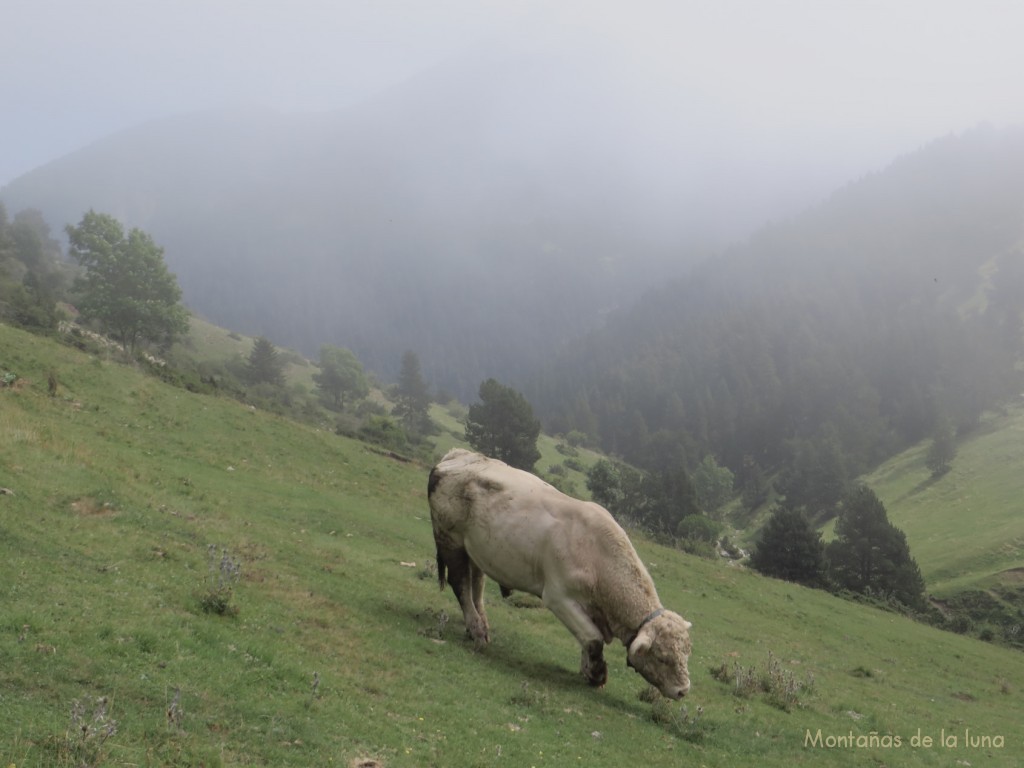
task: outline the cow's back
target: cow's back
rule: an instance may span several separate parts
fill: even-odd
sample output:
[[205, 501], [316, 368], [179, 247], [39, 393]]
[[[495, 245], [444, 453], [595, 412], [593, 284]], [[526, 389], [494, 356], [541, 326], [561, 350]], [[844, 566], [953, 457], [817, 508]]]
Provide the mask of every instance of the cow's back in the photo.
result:
[[611, 578], [617, 581], [619, 577], [649, 579], [625, 534], [608, 512], [598, 505], [569, 497], [536, 476], [474, 453], [457, 449], [449, 452], [431, 472], [428, 488], [434, 532], [439, 551], [464, 550], [482, 570], [505, 586], [540, 595], [550, 571], [571, 569], [574, 591], [590, 593]]

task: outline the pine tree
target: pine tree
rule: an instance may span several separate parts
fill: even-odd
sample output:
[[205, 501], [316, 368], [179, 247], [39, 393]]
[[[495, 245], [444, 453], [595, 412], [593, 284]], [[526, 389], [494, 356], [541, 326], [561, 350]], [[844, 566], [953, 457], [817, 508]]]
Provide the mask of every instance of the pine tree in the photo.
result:
[[952, 462], [956, 455], [955, 433], [952, 425], [948, 419], [942, 419], [936, 429], [930, 446], [926, 456], [926, 465], [931, 472], [933, 477], [938, 477], [949, 471]]
[[255, 341], [249, 356], [246, 368], [246, 376], [250, 384], [268, 384], [276, 386], [283, 386], [285, 382], [284, 371], [284, 366], [277, 351], [271, 342], [263, 337], [259, 337]]
[[911, 556], [905, 534], [889, 522], [884, 505], [870, 488], [859, 485], [844, 498], [835, 528], [836, 538], [827, 548], [833, 580], [841, 587], [854, 592], [890, 595], [903, 604], [913, 607], [922, 607], [925, 585], [918, 566]]
[[503, 385], [492, 378], [482, 382], [479, 391], [480, 402], [470, 406], [466, 426], [466, 439], [474, 449], [517, 468], [532, 471], [536, 462], [541, 457], [536, 445], [541, 429], [540, 422], [534, 417], [532, 407], [522, 394], [511, 388]]
[[426, 434], [430, 429], [429, 405], [430, 399], [428, 388], [422, 377], [419, 358], [412, 350], [403, 353], [397, 389], [395, 394], [397, 402], [393, 412], [399, 417], [407, 433], [414, 435]]
[[751, 565], [762, 574], [811, 586], [820, 586], [824, 584], [826, 571], [825, 550], [820, 533], [815, 529], [802, 510], [781, 506], [775, 509], [760, 533], [758, 542], [751, 556]]

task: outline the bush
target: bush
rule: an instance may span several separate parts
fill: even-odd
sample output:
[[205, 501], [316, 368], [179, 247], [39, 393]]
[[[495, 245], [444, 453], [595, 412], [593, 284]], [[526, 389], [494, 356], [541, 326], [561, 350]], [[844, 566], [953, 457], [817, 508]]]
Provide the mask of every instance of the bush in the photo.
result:
[[408, 444], [407, 435], [394, 419], [387, 416], [380, 416], [374, 415], [367, 419], [359, 429], [358, 434], [360, 438], [368, 442], [373, 443], [392, 450], [404, 449]]
[[733, 694], [746, 699], [760, 692], [764, 701], [772, 706], [787, 712], [793, 708], [803, 706], [801, 697], [811, 693], [814, 687], [814, 674], [808, 673], [804, 680], [798, 680], [794, 672], [784, 669], [777, 657], [769, 650], [766, 664], [764, 670], [759, 670], [754, 666], [747, 668], [735, 661], [731, 669], [726, 662], [710, 670], [712, 677], [720, 682], [733, 685]]
[[720, 525], [701, 514], [692, 514], [682, 519], [676, 529], [676, 535], [681, 538], [710, 543], [715, 542], [720, 531]]
[[233, 588], [240, 578], [241, 567], [240, 562], [232, 558], [228, 550], [211, 544], [207, 550], [209, 572], [205, 584], [205, 588], [198, 593], [198, 601], [203, 612], [224, 616], [237, 616], [238, 608], [230, 604], [233, 596]]
[[575, 457], [579, 455], [578, 449], [569, 444], [559, 442], [555, 447], [557, 452], [567, 457]]
[[586, 473], [586, 467], [582, 463], [577, 460], [573, 458], [567, 458], [563, 463], [567, 469], [582, 473]]

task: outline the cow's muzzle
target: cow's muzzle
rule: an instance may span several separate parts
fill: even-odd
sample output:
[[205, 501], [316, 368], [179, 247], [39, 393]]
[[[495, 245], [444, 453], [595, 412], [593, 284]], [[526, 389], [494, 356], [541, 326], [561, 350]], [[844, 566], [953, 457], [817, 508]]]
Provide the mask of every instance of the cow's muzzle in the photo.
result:
[[689, 689], [689, 685], [684, 686], [686, 687], [681, 687], [673, 689], [664, 694], [669, 698], [677, 700], [682, 699], [687, 693]]

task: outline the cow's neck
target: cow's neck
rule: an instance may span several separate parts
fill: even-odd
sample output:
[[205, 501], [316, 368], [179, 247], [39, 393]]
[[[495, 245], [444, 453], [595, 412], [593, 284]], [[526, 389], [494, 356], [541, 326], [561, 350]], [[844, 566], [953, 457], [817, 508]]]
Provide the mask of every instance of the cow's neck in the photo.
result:
[[637, 590], [631, 598], [616, 606], [618, 610], [607, 616], [611, 633], [628, 647], [636, 638], [642, 628], [649, 622], [661, 615], [665, 610], [651, 584], [650, 589]]
[[638, 633], [643, 624], [652, 619], [651, 615], [663, 608], [658, 596], [653, 580], [623, 531], [620, 537], [613, 537], [605, 542], [608, 550], [605, 554], [603, 569], [600, 573], [597, 599], [611, 634], [628, 646]]
[[627, 648], [631, 646], [640, 632], [646, 624], [660, 616], [665, 612], [665, 608], [661, 607], [653, 611], [643, 618], [639, 625], [624, 642]]

